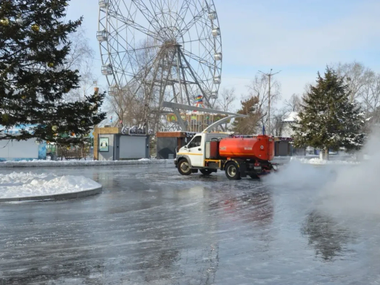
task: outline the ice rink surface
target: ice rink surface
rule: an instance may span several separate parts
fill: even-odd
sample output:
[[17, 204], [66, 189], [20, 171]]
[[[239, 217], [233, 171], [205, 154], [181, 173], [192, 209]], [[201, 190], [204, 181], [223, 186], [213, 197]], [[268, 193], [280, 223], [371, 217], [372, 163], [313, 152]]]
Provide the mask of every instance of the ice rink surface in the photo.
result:
[[[304, 166], [291, 172], [302, 171], [302, 181], [295, 176], [291, 179], [278, 176], [267, 177], [260, 182], [246, 178], [239, 181], [229, 181], [222, 172], [206, 177], [196, 174], [181, 176], [172, 164], [154, 165], [114, 166], [94, 166], [27, 169], [36, 174], [46, 173], [60, 175], [83, 175], [103, 185], [103, 192], [96, 196], [66, 201], [0, 203], [0, 284], [181, 284], [303, 284], [380, 284], [380, 216], [373, 212], [357, 215], [347, 215], [342, 206], [337, 212], [334, 205], [343, 201], [322, 191], [337, 176], [324, 166]], [[2, 169], [2, 173], [14, 172], [14, 169]]]

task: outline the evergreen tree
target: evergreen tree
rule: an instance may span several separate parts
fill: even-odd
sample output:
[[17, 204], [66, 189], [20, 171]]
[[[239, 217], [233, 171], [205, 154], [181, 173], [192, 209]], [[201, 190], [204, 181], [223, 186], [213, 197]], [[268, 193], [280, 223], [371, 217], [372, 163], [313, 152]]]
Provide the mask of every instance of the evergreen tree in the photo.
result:
[[[80, 24], [82, 20], [64, 22], [67, 0], [1, 0], [0, 5], [0, 139], [10, 139], [25, 140], [33, 137], [37, 139], [64, 143], [68, 140], [59, 134], [76, 135], [69, 139], [73, 143], [82, 141], [92, 127], [104, 119], [105, 114], [97, 111], [104, 99], [105, 94], [95, 93], [81, 101], [73, 102], [65, 102], [64, 97], [70, 90], [78, 88], [79, 78], [78, 71], [63, 68], [71, 45], [67, 38], [69, 34], [74, 32]], [[20, 134], [16, 134], [6, 131], [14, 127], [22, 128]]]
[[311, 86], [309, 92], [304, 96], [298, 123], [293, 126], [294, 133], [294, 146], [301, 147], [309, 146], [322, 149], [326, 151], [329, 149], [336, 150], [340, 147], [344, 147], [348, 150], [359, 149], [362, 145], [364, 136], [361, 131], [364, 124], [364, 120], [359, 108], [353, 103], [349, 101], [349, 93], [346, 85], [344, 85], [342, 78], [338, 76], [336, 72], [330, 68], [327, 68], [323, 78], [318, 72], [317, 82], [315, 86]]
[[258, 124], [260, 118], [260, 114], [257, 110], [257, 105], [259, 102], [258, 97], [253, 96], [245, 101], [241, 101], [241, 109], [236, 113], [248, 116], [244, 117], [235, 118], [233, 125], [233, 131], [238, 134], [253, 134], [256, 132]]

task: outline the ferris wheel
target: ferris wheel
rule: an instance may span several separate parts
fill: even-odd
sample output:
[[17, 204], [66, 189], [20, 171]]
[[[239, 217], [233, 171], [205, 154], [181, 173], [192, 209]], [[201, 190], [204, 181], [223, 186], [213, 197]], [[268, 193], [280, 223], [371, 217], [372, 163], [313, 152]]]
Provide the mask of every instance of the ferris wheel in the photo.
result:
[[196, 97], [202, 95], [205, 107], [213, 107], [217, 98], [221, 81], [222, 61], [222, 45], [220, 28], [215, 6], [212, 0], [99, 0], [99, 20], [97, 38], [99, 42], [102, 64], [102, 74], [106, 75], [110, 95], [116, 90], [127, 88], [135, 94], [139, 94], [146, 104], [154, 105], [159, 108], [164, 100], [182, 104], [193, 105]]

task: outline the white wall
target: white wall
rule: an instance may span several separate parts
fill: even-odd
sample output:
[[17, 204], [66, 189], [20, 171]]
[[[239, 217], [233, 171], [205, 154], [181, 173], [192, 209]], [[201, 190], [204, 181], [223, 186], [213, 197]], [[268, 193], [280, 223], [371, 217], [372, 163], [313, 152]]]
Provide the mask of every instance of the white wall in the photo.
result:
[[295, 123], [285, 122], [283, 124], [283, 128], [281, 133], [281, 137], [290, 137], [288, 138], [292, 137], [292, 136], [294, 132], [291, 127], [292, 123], [293, 124]]
[[8, 160], [19, 159], [38, 159], [38, 144], [35, 143], [35, 139], [30, 139], [25, 141], [7, 140], [0, 140], [0, 158]]

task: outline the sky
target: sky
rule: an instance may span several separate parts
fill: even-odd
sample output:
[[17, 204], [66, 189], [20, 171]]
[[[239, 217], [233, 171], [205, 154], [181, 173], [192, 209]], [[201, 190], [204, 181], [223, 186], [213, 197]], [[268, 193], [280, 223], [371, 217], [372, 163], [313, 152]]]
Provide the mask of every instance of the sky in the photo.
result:
[[[233, 1], [225, 0], [214, 0], [220, 25], [222, 40], [223, 66], [221, 88], [235, 88], [235, 94], [239, 102], [241, 95], [247, 94], [247, 86], [259, 71], [278, 73], [273, 77], [281, 83], [281, 100], [279, 106], [293, 94], [302, 95], [307, 84], [314, 84], [318, 72], [323, 73], [327, 65], [331, 66], [338, 63], [350, 63], [356, 61], [380, 74], [380, 19], [378, 15], [380, 11], [380, 1], [376, 0], [240, 0]], [[95, 37], [98, 29], [98, 5], [94, 4], [95, 0], [70, 0], [66, 19], [75, 19], [83, 15], [84, 19], [83, 25], [90, 45], [94, 50], [96, 55], [93, 66], [94, 74], [99, 78], [98, 83], [101, 88], [107, 88], [106, 80], [101, 74], [101, 62], [98, 42]]]

